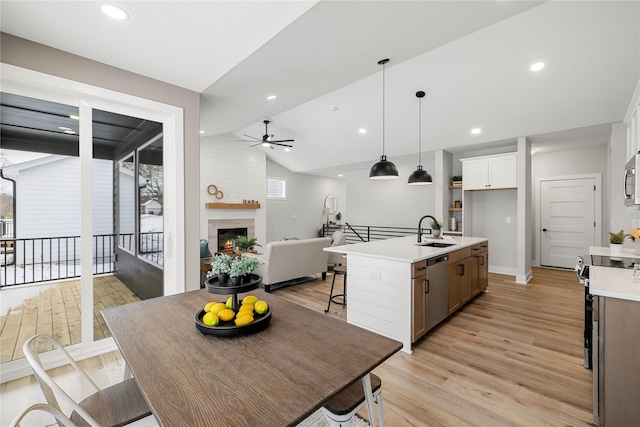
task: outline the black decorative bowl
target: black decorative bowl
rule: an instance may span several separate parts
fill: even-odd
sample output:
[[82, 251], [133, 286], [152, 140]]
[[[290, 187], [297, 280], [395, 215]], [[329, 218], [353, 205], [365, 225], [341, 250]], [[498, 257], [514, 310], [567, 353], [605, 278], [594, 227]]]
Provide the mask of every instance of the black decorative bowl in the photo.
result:
[[206, 325], [201, 321], [206, 311], [200, 310], [195, 316], [195, 324], [196, 328], [201, 334], [228, 337], [253, 334], [266, 328], [271, 320], [272, 310], [270, 306], [265, 314], [254, 313], [254, 321], [248, 324], [240, 326], [235, 325], [234, 320], [223, 322], [222, 320], [218, 326], [210, 326]]
[[208, 292], [216, 294], [227, 295], [247, 292], [258, 288], [261, 283], [261, 276], [251, 273], [249, 283], [241, 283], [238, 285], [232, 286], [230, 280], [223, 284], [219, 283], [217, 276], [209, 278], [204, 281], [205, 287]]

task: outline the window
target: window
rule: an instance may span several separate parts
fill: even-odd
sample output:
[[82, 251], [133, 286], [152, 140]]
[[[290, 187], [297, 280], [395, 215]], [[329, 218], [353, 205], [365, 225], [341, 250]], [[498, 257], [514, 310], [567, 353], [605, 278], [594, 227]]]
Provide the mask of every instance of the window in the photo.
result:
[[267, 178], [267, 199], [286, 199], [286, 180], [278, 178]]

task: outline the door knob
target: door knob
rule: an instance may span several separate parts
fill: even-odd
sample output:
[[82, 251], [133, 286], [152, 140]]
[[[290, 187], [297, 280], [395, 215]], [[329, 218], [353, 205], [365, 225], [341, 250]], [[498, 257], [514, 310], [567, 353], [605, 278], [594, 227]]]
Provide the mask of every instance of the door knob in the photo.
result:
[[545, 228], [543, 228], [542, 231], [544, 232], [549, 231]]

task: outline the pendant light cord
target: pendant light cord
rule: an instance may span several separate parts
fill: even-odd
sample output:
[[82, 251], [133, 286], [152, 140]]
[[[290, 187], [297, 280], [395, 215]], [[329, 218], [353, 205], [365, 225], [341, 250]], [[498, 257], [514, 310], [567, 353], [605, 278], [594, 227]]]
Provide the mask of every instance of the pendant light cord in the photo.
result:
[[421, 118], [422, 116], [421, 111], [422, 97], [420, 97], [419, 100], [419, 165], [422, 165], [421, 158], [421, 132], [422, 122]]
[[382, 85], [382, 138], [383, 148], [382, 153], [384, 157], [385, 153], [385, 63], [383, 63], [383, 69], [382, 76], [383, 74]]

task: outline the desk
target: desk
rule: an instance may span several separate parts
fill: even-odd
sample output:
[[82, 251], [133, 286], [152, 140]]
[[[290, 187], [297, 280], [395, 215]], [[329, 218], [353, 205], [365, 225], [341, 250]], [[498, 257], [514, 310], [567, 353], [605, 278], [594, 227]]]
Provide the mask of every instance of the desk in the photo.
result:
[[267, 329], [252, 335], [236, 337], [201, 336], [195, 328], [194, 316], [207, 302], [226, 299], [201, 290], [181, 294], [157, 298], [102, 310], [102, 314], [115, 340], [159, 423], [164, 426], [289, 426], [297, 424], [317, 410], [335, 394], [362, 378], [368, 379], [368, 373], [400, 349], [401, 343], [313, 311], [259, 290], [250, 293], [267, 301], [274, 313]]

